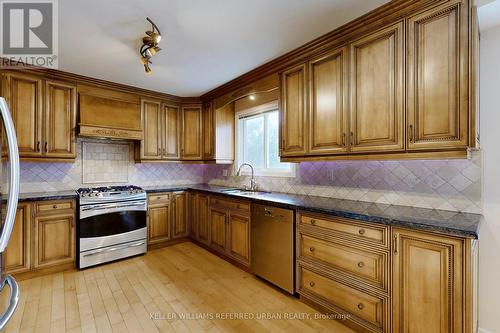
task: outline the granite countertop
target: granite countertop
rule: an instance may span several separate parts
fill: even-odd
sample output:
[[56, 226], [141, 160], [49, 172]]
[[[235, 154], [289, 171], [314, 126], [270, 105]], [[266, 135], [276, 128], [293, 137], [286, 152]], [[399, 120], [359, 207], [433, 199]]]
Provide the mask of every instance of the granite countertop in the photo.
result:
[[[215, 186], [203, 184], [195, 185], [155, 186], [144, 187], [147, 193], [182, 191], [188, 189], [252, 201], [256, 203], [325, 214], [393, 226], [397, 226], [477, 239], [479, 235], [479, 231], [482, 215], [476, 214], [412, 207], [373, 203], [323, 197], [280, 193], [264, 193], [257, 196], [251, 196], [234, 193], [225, 193], [228, 187]], [[77, 198], [76, 191], [63, 191], [61, 192], [33, 193], [24, 193], [20, 195], [20, 201], [32, 201]]]

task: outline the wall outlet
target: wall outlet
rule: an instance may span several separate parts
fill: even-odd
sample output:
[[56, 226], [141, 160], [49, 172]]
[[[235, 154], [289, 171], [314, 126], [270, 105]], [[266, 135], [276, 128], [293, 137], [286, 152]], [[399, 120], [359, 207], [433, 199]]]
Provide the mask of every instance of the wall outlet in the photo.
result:
[[228, 177], [229, 175], [229, 170], [227, 169], [223, 169], [222, 172], [222, 176], [224, 177]]

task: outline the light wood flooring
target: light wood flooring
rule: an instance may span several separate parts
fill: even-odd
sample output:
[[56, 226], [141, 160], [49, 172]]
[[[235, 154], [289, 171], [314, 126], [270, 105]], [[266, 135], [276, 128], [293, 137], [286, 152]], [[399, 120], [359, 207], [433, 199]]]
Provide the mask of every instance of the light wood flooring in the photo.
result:
[[[309, 315], [313, 319], [317, 312], [297, 299], [286, 295], [248, 273], [241, 270], [192, 243], [188, 242], [149, 252], [145, 255], [80, 271], [73, 270], [20, 281], [21, 298], [16, 313], [6, 328], [6, 332], [214, 332], [327, 332], [343, 333], [354, 332], [334, 320], [310, 319], [299, 320], [299, 316]], [[293, 316], [298, 319], [223, 319], [216, 317], [225, 314], [244, 315], [249, 313], [255, 316], [262, 313]], [[182, 314], [189, 315], [192, 319], [179, 319]], [[203, 319], [193, 319], [200, 314], [206, 315]]]

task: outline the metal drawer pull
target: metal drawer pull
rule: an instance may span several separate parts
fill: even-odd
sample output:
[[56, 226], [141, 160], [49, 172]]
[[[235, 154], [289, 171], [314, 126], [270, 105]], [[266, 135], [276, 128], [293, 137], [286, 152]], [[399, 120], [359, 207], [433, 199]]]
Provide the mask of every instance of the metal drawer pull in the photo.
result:
[[311, 247], [309, 248], [310, 252], [314, 252], [315, 250], [315, 248], [313, 247]]
[[312, 281], [309, 283], [310, 287], [314, 287], [315, 286], [315, 282]]
[[363, 303], [359, 303], [357, 306], [359, 310], [362, 310], [364, 307]]
[[116, 251], [132, 247], [137, 247], [145, 244], [145, 241], [141, 241], [139, 242], [138, 242], [130, 244], [125, 244], [120, 246], [108, 248], [99, 249], [83, 255], [85, 257], [99, 254], [105, 252], [109, 252]]
[[364, 230], [366, 229], [359, 229], [358, 233], [361, 235], [364, 235], [366, 231]]
[[360, 261], [357, 265], [359, 268], [363, 268], [365, 266], [364, 262]]
[[57, 209], [58, 206], [57, 205], [53, 205], [52, 207], [53, 209]]
[[312, 219], [310, 221], [311, 226], [312, 225], [316, 225], [316, 220]]

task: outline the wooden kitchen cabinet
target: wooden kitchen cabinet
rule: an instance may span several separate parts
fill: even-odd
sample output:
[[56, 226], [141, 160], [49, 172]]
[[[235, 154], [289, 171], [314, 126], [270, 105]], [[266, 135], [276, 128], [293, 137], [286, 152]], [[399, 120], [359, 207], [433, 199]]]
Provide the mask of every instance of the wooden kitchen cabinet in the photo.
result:
[[452, 1], [418, 14], [409, 18], [408, 23], [408, 107], [408, 149], [413, 150], [434, 149], [441, 150], [445, 149], [466, 148], [468, 143], [469, 114], [468, 105], [468, 54], [469, 50], [468, 29], [468, 8], [465, 3]]
[[[31, 270], [31, 205], [27, 203], [19, 203], [16, 214], [16, 218], [9, 242], [8, 246], [3, 256], [4, 263], [6, 272], [12, 274], [25, 272]], [[2, 213], [5, 214], [5, 205], [2, 210]]]
[[209, 217], [209, 196], [204, 194], [198, 194], [197, 211], [197, 217], [198, 221], [197, 226], [197, 239], [201, 242], [207, 244], [209, 243], [210, 230]]
[[404, 151], [404, 48], [404, 28], [403, 23], [399, 23], [365, 36], [355, 41], [350, 44], [351, 68], [350, 67], [351, 96], [350, 151], [355, 152]]
[[202, 116], [203, 138], [203, 160], [211, 160], [215, 159], [215, 127], [214, 106], [214, 102], [207, 102], [203, 104]]
[[306, 155], [306, 129], [308, 125], [307, 116], [307, 68], [305, 64], [301, 64], [286, 71], [281, 74], [281, 122], [281, 157]]
[[61, 264], [70, 263], [75, 261], [75, 216], [74, 212], [52, 212], [35, 216], [34, 223], [34, 261], [33, 268], [38, 269]]
[[152, 245], [162, 243], [170, 240], [170, 220], [171, 218], [170, 193], [156, 193], [148, 195], [148, 218], [147, 222], [148, 230], [148, 245]]
[[193, 106], [182, 106], [182, 128], [181, 160], [202, 160], [202, 107], [194, 104]]
[[308, 129], [309, 137], [309, 143], [308, 150], [310, 154], [318, 155], [321, 154], [333, 154], [347, 151], [346, 133], [348, 132], [348, 87], [347, 48], [343, 47], [311, 60], [309, 64], [310, 82], [310, 100], [309, 125]]
[[203, 107], [203, 160], [207, 162], [214, 162], [220, 164], [229, 164], [234, 162], [234, 151], [235, 141], [234, 132], [235, 122], [234, 103], [229, 103], [219, 108], [215, 109], [215, 102], [206, 102]]
[[161, 104], [159, 101], [149, 100], [141, 100], [141, 110], [142, 124], [144, 133], [140, 151], [141, 159], [148, 160], [157, 160], [161, 159], [163, 155], [162, 152], [162, 115]]
[[42, 156], [42, 124], [43, 96], [43, 81], [41, 77], [18, 73], [2, 74], [5, 76], [2, 95], [6, 96], [16, 131], [20, 157], [34, 158]]
[[187, 237], [189, 234], [189, 230], [186, 213], [187, 207], [187, 192], [174, 192], [172, 195], [172, 239]]
[[6, 96], [12, 115], [17, 137], [20, 157], [27, 159], [67, 160], [76, 159], [76, 86], [72, 83], [46, 79], [36, 76], [19, 73], [8, 73], [4, 75], [2, 94]]
[[227, 220], [228, 222], [228, 249], [229, 255], [235, 259], [244, 263], [249, 263], [250, 259], [250, 216], [241, 216], [235, 213], [230, 213]]
[[221, 252], [225, 252], [226, 246], [227, 216], [225, 211], [214, 207], [210, 207], [209, 215], [210, 229], [210, 246], [216, 250]]
[[393, 293], [392, 297], [393, 307], [392, 313], [393, 332], [413, 332], [417, 333], [436, 332], [472, 332], [465, 329], [464, 311], [465, 301], [465, 282], [468, 272], [464, 271], [464, 247], [463, 240], [397, 228], [393, 228], [394, 247], [393, 266]]
[[162, 144], [163, 150], [163, 159], [168, 160], [178, 160], [181, 158], [180, 149], [180, 107], [176, 105], [172, 104], [163, 104], [162, 122], [163, 138]]

